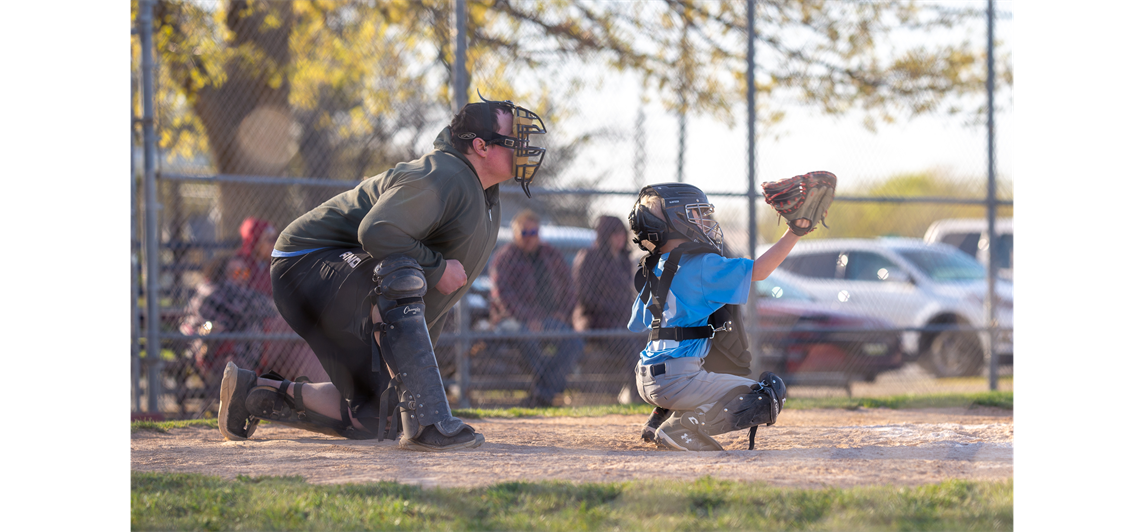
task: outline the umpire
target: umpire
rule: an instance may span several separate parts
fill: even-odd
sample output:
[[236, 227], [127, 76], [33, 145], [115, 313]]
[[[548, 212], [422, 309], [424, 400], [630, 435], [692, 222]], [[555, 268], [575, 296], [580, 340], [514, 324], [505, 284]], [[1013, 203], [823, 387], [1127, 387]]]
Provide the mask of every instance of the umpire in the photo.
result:
[[466, 105], [436, 138], [433, 151], [417, 160], [398, 165], [329, 200], [292, 222], [281, 232], [272, 255], [271, 272], [274, 301], [289, 325], [308, 343], [330, 377], [329, 383], [291, 382], [274, 373], [258, 376], [229, 362], [223, 374], [218, 425], [226, 440], [242, 440], [252, 436], [260, 419], [353, 439], [396, 438], [400, 429], [400, 449], [436, 451], [480, 446], [485, 437], [451, 414], [433, 350], [447, 311], [468, 291], [473, 279], [485, 266], [496, 243], [500, 220], [499, 184], [514, 178], [530, 197], [528, 187], [543, 159], [544, 148], [529, 146], [529, 135], [547, 132], [539, 116], [508, 101], [483, 100]]

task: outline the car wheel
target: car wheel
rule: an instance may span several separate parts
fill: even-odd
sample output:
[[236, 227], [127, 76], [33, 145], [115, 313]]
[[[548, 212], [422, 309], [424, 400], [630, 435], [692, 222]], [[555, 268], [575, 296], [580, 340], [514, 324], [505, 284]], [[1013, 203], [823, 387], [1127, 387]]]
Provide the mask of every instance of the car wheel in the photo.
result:
[[937, 378], [975, 376], [979, 374], [983, 366], [983, 352], [979, 341], [973, 333], [954, 331], [943, 331], [934, 338], [926, 355], [918, 361]]

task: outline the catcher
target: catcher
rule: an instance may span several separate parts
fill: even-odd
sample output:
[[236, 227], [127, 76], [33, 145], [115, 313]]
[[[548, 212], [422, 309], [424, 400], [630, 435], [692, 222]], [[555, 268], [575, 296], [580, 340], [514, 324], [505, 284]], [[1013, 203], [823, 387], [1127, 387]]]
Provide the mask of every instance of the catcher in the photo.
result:
[[656, 406], [643, 431], [642, 438], [668, 450], [707, 451], [724, 449], [711, 436], [750, 428], [749, 449], [753, 449], [756, 426], [774, 424], [786, 400], [786, 386], [779, 376], [766, 371], [757, 379], [749, 378], [750, 353], [738, 306], [746, 303], [751, 283], [768, 277], [786, 257], [800, 237], [812, 231], [823, 219], [833, 198], [836, 176], [827, 172], [814, 172], [782, 181], [763, 184], [766, 199], [788, 222], [789, 229], [774, 245], [756, 259], [724, 257], [722, 229], [712, 218], [714, 207], [699, 188], [681, 182], [644, 186], [628, 218], [637, 244], [649, 254], [644, 257], [634, 282], [639, 295], [634, 302], [628, 328], [634, 332], [650, 331], [635, 372], [641, 398]]

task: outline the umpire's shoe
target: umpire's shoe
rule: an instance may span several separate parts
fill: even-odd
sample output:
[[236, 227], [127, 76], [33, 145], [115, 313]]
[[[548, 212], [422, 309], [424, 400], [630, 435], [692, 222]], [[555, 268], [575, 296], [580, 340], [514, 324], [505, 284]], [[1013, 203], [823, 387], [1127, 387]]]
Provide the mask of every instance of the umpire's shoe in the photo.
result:
[[467, 425], [456, 434], [452, 436], [446, 436], [439, 431], [435, 425], [431, 425], [422, 430], [420, 435], [413, 439], [402, 436], [398, 446], [402, 449], [417, 451], [443, 451], [467, 448], [475, 448], [481, 445], [485, 440], [484, 436]]
[[238, 368], [233, 362], [228, 362], [225, 368], [221, 386], [220, 405], [218, 419], [219, 428], [225, 439], [234, 441], [247, 439], [253, 435], [260, 420], [250, 414], [245, 404], [249, 391], [257, 384], [257, 375], [252, 371]]

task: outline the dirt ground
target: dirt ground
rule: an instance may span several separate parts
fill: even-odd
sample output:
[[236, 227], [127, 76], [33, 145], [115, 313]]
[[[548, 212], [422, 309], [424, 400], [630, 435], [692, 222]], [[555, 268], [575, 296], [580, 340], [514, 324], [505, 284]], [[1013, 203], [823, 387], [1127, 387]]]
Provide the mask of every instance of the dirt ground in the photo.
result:
[[470, 421], [487, 439], [478, 449], [444, 453], [424, 453], [399, 450], [394, 441], [353, 441], [262, 423], [251, 441], [227, 442], [216, 429], [178, 428], [167, 433], [139, 431], [131, 436], [132, 471], [192, 472], [231, 478], [240, 475], [301, 475], [314, 484], [358, 483], [393, 481], [430, 487], [477, 487], [508, 481], [565, 480], [575, 482], [607, 482], [654, 479], [694, 479], [704, 475], [736, 481], [764, 481], [777, 486], [804, 487], [847, 487], [859, 485], [919, 485], [950, 479], [1001, 480], [1013, 477], [1013, 411], [989, 408], [909, 410], [871, 409], [786, 410], [773, 427], [759, 427], [755, 451], [748, 451], [746, 430], [716, 437], [727, 451], [688, 453], [659, 450], [638, 438], [646, 417], [616, 415], [591, 418], [495, 418]]

